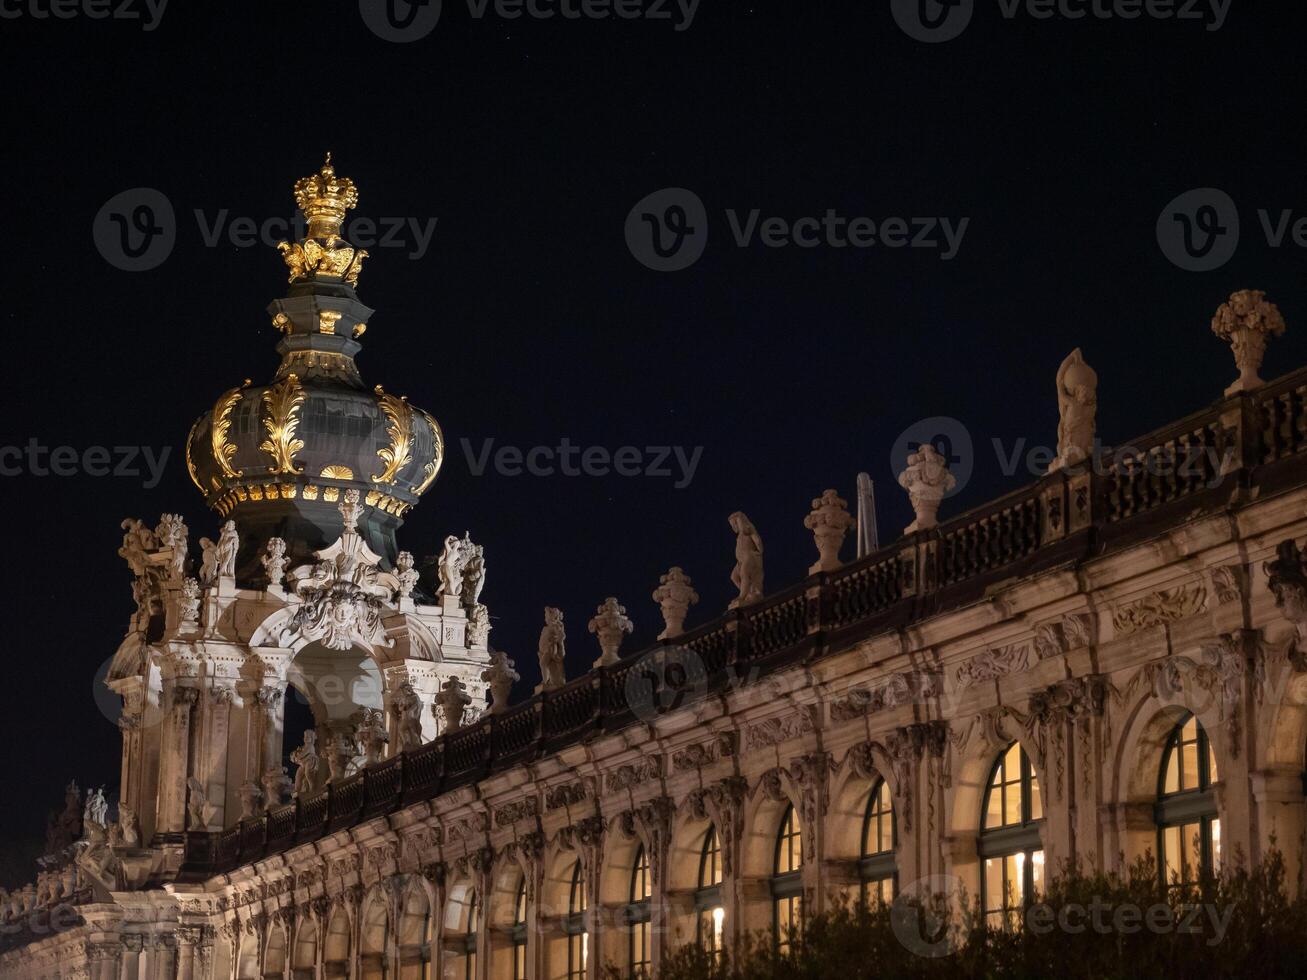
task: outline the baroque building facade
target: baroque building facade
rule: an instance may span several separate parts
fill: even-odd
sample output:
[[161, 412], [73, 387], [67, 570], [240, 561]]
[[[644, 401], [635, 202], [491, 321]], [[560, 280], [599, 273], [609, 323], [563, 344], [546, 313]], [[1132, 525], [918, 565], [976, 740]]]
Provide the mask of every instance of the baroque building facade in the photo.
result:
[[[1268, 383], [1256, 376], [1266, 338], [1284, 326], [1260, 293], [1236, 293], [1212, 325], [1234, 348], [1241, 378], [1214, 404], [1116, 450], [1093, 446], [1096, 377], [1077, 350], [1058, 373], [1059, 453], [1050, 473], [962, 516], [938, 518], [952, 478], [932, 446], [914, 453], [901, 479], [917, 517], [899, 540], [847, 563], [838, 556], [852, 520], [833, 490], [816, 497], [806, 521], [818, 553], [807, 580], [765, 593], [760, 535], [744, 514], [735, 513], [737, 599], [722, 615], [686, 629], [686, 613], [698, 597], [680, 568], [667, 572], [654, 595], [667, 625], [654, 648], [620, 656], [626, 610], [610, 599], [590, 624], [604, 654], [588, 674], [561, 677], [562, 615], [548, 610], [539, 650], [544, 684], [525, 703], [507, 704], [513, 664], [488, 646], [483, 557], [470, 540], [451, 535], [434, 566], [420, 570], [394, 539], [402, 516], [437, 475], [444, 439], [431, 416], [360, 381], [353, 360], [368, 314], [353, 291], [363, 256], [338, 237], [357, 192], [328, 166], [296, 186], [310, 236], [285, 248], [292, 288], [272, 309], [283, 360], [272, 385], [228, 390], [187, 440], [192, 477], [225, 524], [194, 574], [180, 518], [123, 524], [138, 608], [107, 681], [124, 702], [122, 781], [114, 820], [103, 797], [70, 795], [69, 828], [33, 885], [3, 897], [3, 975], [101, 980], [345, 977], [596, 980], [608, 965], [628, 976], [653, 975], [667, 951], [694, 942], [716, 950], [760, 929], [787, 943], [806, 917], [846, 895], [873, 901], [966, 889], [996, 921], [1009, 921], [1064, 861], [1111, 872], [1151, 853], [1174, 878], [1283, 850], [1295, 879], [1307, 824], [1303, 774], [1307, 732], [1307, 562], [1295, 543], [1307, 538], [1307, 368]], [[284, 705], [292, 689], [308, 700], [316, 727], [283, 770]]]

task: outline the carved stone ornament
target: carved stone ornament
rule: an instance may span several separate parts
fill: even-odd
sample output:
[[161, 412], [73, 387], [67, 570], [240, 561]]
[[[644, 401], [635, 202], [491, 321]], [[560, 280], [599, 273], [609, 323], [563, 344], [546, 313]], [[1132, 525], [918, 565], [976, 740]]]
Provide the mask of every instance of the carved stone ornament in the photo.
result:
[[728, 522], [736, 537], [735, 557], [736, 563], [731, 574], [731, 581], [738, 591], [738, 596], [731, 601], [728, 608], [734, 608], [759, 600], [763, 594], [763, 545], [759, 534], [747, 515], [740, 511], [730, 515]]
[[1119, 607], [1113, 612], [1113, 625], [1117, 636], [1126, 636], [1142, 630], [1170, 623], [1204, 611], [1207, 607], [1207, 588], [1202, 582], [1196, 582], [1160, 591]]
[[562, 611], [554, 607], [546, 607], [544, 614], [545, 622], [541, 632], [538, 644], [538, 655], [542, 679], [542, 690], [552, 690], [563, 686], [566, 681], [564, 670], [565, 648], [565, 634]]
[[1216, 312], [1210, 325], [1214, 334], [1231, 345], [1240, 374], [1238, 379], [1224, 390], [1227, 396], [1241, 392], [1255, 390], [1264, 384], [1258, 373], [1264, 358], [1268, 336], [1282, 336], [1287, 326], [1277, 306], [1265, 300], [1265, 293], [1260, 290], [1242, 290], [1234, 293]]
[[626, 615], [626, 610], [615, 597], [608, 597], [597, 609], [597, 613], [588, 623], [589, 632], [597, 637], [601, 650], [601, 656], [596, 666], [609, 666], [618, 662], [621, 643], [624, 635], [632, 633], [634, 628], [632, 621]]
[[674, 752], [671, 757], [673, 768], [678, 771], [690, 771], [700, 769], [707, 765], [725, 758], [733, 757], [737, 750], [737, 738], [734, 732], [719, 732], [706, 743], [696, 742]]
[[1061, 364], [1056, 379], [1059, 413], [1058, 440], [1058, 456], [1050, 466], [1050, 472], [1079, 464], [1090, 458], [1093, 450], [1097, 401], [1096, 394], [1098, 379], [1092, 368], [1084, 361], [1081, 351], [1078, 347]]
[[903, 532], [909, 534], [937, 526], [937, 514], [943, 498], [956, 487], [956, 478], [949, 472], [946, 460], [930, 443], [921, 445], [918, 451], [908, 456], [906, 467], [899, 476], [900, 486], [907, 491], [916, 518]]
[[488, 710], [489, 714], [500, 714], [508, 708], [512, 685], [521, 678], [515, 668], [515, 663], [501, 651], [492, 651], [490, 655], [490, 663], [480, 676], [482, 681], [486, 683], [491, 695], [491, 703]]
[[699, 594], [693, 589], [691, 580], [679, 566], [673, 566], [667, 573], [661, 576], [659, 586], [652, 594], [653, 601], [658, 602], [664, 622], [664, 628], [656, 638], [662, 640], [669, 639], [679, 635], [684, 631], [684, 624], [690, 606], [699, 603]]
[[843, 541], [854, 520], [847, 510], [847, 502], [833, 489], [827, 489], [817, 498], [812, 501], [812, 509], [804, 521], [804, 526], [813, 532], [819, 558], [808, 570], [810, 574], [835, 570], [842, 566], [838, 555]]
[[957, 683], [963, 690], [979, 684], [996, 680], [1010, 674], [1026, 670], [1030, 664], [1030, 646], [1023, 642], [998, 649], [991, 649], [965, 662], [957, 671]]

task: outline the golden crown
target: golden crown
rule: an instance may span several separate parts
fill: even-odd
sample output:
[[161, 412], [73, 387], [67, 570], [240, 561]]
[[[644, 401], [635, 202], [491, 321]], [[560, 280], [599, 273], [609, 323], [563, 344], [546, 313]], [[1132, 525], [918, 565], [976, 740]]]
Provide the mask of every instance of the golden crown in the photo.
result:
[[354, 182], [348, 178], [336, 177], [329, 151], [321, 170], [316, 174], [300, 179], [294, 186], [296, 204], [304, 214], [309, 223], [309, 238], [330, 239], [339, 236], [346, 212], [357, 205], [358, 193]]

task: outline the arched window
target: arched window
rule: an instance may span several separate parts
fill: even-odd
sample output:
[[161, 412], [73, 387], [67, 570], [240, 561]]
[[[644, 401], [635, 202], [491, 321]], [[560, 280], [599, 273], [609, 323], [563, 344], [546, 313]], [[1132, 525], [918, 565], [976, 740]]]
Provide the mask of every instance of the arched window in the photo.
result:
[[1016, 927], [1020, 923], [1024, 907], [1042, 890], [1044, 858], [1041, 835], [1043, 812], [1040, 788], [1029, 759], [1019, 743], [1013, 742], [1000, 756], [993, 769], [986, 795], [979, 849], [983, 861], [982, 902], [988, 923], [993, 927]]
[[420, 882], [415, 880], [410, 883], [403, 900], [397, 932], [400, 962], [400, 980], [432, 980], [432, 953], [431, 946], [434, 936], [434, 920], [427, 894]]
[[1159, 776], [1159, 790], [1155, 816], [1159, 831], [1160, 868], [1164, 883], [1174, 885], [1193, 884], [1201, 875], [1215, 872], [1220, 866], [1220, 824], [1212, 784], [1220, 780], [1205, 730], [1190, 713], [1173, 730], [1168, 739]]
[[588, 957], [588, 932], [586, 922], [588, 903], [587, 891], [581, 862], [577, 861], [573, 868], [569, 893], [569, 913], [565, 922], [565, 930], [567, 934], [567, 969], [566, 980], [586, 980]]
[[651, 970], [651, 918], [650, 907], [652, 891], [649, 863], [644, 846], [639, 846], [631, 877], [626, 917], [629, 928], [629, 975], [632, 980], [647, 980]]
[[525, 876], [519, 884], [514, 907], [514, 919], [511, 934], [513, 953], [513, 967], [512, 980], [526, 980], [527, 944], [527, 893]]
[[306, 918], [299, 924], [292, 952], [292, 980], [312, 980], [316, 975], [316, 968], [318, 937], [318, 929], [316, 921], [311, 918]]
[[860, 870], [863, 901], [869, 904], [873, 902], [887, 904], [893, 901], [896, 884], [896, 828], [889, 786], [883, 778], [873, 786], [869, 797], [863, 825]]
[[264, 957], [263, 977], [267, 980], [280, 980], [284, 977], [286, 960], [286, 939], [285, 932], [279, 924], [274, 923], [269, 930]]
[[386, 980], [389, 976], [388, 934], [389, 930], [388, 912], [385, 898], [383, 893], [378, 892], [373, 894], [366, 904], [360, 939], [360, 967], [363, 980]]
[[473, 891], [468, 898], [468, 907], [465, 933], [460, 942], [464, 965], [463, 980], [475, 980], [477, 973], [478, 934], [479, 926], [479, 907], [477, 894]]
[[723, 877], [720, 841], [715, 826], [710, 825], [705, 834], [701, 855], [695, 902], [697, 917], [697, 943], [716, 960], [720, 958], [723, 946], [724, 909], [721, 891]]
[[237, 980], [259, 980], [260, 975], [259, 964], [259, 946], [257, 937], [252, 934], [246, 934], [241, 942], [237, 958], [237, 967], [236, 974]]
[[325, 939], [323, 961], [324, 975], [329, 978], [349, 976], [350, 938], [350, 925], [348, 917], [344, 909], [337, 905], [330, 917]]
[[788, 806], [782, 819], [777, 839], [773, 878], [771, 884], [774, 914], [774, 935], [778, 950], [788, 951], [792, 941], [801, 934], [802, 918], [802, 841], [800, 823], [792, 805]]

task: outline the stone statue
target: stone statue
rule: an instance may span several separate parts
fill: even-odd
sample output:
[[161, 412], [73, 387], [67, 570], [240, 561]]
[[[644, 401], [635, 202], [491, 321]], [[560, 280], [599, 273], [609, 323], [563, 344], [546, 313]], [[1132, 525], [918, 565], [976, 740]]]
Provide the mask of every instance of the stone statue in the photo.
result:
[[50, 813], [47, 822], [45, 853], [49, 855], [57, 854], [71, 845], [81, 837], [83, 818], [81, 792], [76, 782], [72, 781], [66, 787], [63, 811]]
[[268, 540], [266, 547], [266, 553], [259, 558], [268, 578], [270, 587], [281, 587], [285, 577], [285, 569], [288, 562], [286, 555], [286, 543], [282, 538], [274, 537]]
[[188, 794], [187, 801], [188, 823], [189, 829], [197, 831], [206, 830], [211, 819], [216, 812], [216, 808], [209, 803], [205, 785], [196, 777], [192, 776], [187, 779]]
[[102, 787], [92, 793], [88, 793], [83, 814], [83, 835], [89, 835], [95, 829], [102, 831], [106, 828], [108, 806], [104, 794], [104, 788]]
[[217, 544], [207, 537], [202, 537], [199, 542], [201, 553], [201, 566], [199, 576], [199, 580], [205, 588], [211, 587], [216, 581], [218, 574], [218, 549]]
[[731, 601], [728, 607], [733, 609], [761, 598], [763, 591], [763, 545], [759, 534], [744, 512], [734, 512], [728, 519], [729, 525], [736, 535], [736, 564], [731, 575], [731, 581], [739, 591], [739, 595]]
[[410, 599], [414, 589], [418, 582], [419, 574], [415, 567], [414, 555], [407, 551], [401, 551], [397, 556], [395, 568], [399, 585], [397, 590], [399, 599]]
[[132, 572], [138, 577], [145, 577], [148, 567], [147, 554], [158, 549], [158, 541], [154, 534], [140, 520], [130, 518], [122, 520], [120, 526], [124, 533], [122, 544], [118, 550], [118, 555], [126, 560]]
[[462, 544], [459, 538], [453, 534], [446, 538], [444, 548], [439, 559], [439, 574], [441, 586], [441, 595], [449, 597], [460, 597], [463, 583], [462, 576]]
[[422, 701], [410, 682], [406, 681], [400, 684], [393, 697], [393, 707], [398, 717], [401, 751], [419, 747], [423, 744], [422, 725], [421, 721]]
[[490, 655], [490, 664], [481, 674], [481, 680], [487, 683], [492, 699], [488, 710], [489, 714], [498, 714], [507, 709], [512, 685], [521, 678], [515, 670], [515, 663], [501, 651], [492, 651]]
[[201, 586], [198, 580], [192, 577], [188, 577], [183, 580], [179, 603], [181, 615], [181, 622], [182, 626], [195, 627], [199, 622], [199, 611], [201, 600]]
[[601, 657], [595, 666], [608, 666], [618, 662], [620, 646], [624, 635], [633, 633], [633, 623], [626, 615], [626, 608], [620, 605], [615, 597], [608, 597], [597, 609], [596, 616], [592, 618], [588, 624], [589, 632], [597, 637], [601, 648]]
[[161, 548], [171, 549], [171, 558], [169, 566], [170, 579], [178, 583], [184, 576], [187, 559], [188, 530], [180, 515], [164, 513], [161, 517], [160, 522], [155, 531], [155, 535]]
[[1061, 363], [1056, 380], [1060, 420], [1058, 430], [1058, 456], [1050, 466], [1050, 473], [1091, 459], [1095, 430], [1097, 375], [1084, 360], [1081, 351], [1078, 347]]
[[1282, 315], [1275, 304], [1266, 301], [1264, 292], [1260, 290], [1243, 290], [1233, 293], [1228, 302], [1219, 307], [1212, 321], [1211, 327], [1214, 335], [1231, 344], [1240, 377], [1224, 391], [1227, 396], [1256, 389], [1264, 384], [1258, 373], [1264, 358], [1268, 336], [1281, 336], [1287, 328]]
[[435, 699], [443, 717], [445, 733], [456, 732], [462, 728], [465, 711], [472, 701], [459, 677], [448, 677]]
[[667, 573], [661, 576], [659, 586], [652, 595], [653, 600], [659, 604], [665, 625], [657, 639], [662, 640], [671, 638], [681, 634], [684, 630], [684, 622], [690, 606], [699, 602], [699, 596], [693, 588], [691, 579], [677, 566], [673, 566]]
[[118, 809], [118, 833], [122, 845], [130, 848], [139, 846], [141, 838], [139, 820], [134, 810], [124, 802], [119, 802]]
[[467, 535], [461, 543], [461, 550], [463, 566], [462, 575], [462, 596], [465, 607], [470, 609], [478, 604], [485, 582], [484, 552], [482, 546], [473, 544]]
[[844, 538], [854, 521], [847, 509], [847, 504], [833, 488], [824, 491], [820, 497], [813, 500], [811, 513], [804, 519], [804, 526], [813, 532], [819, 558], [809, 569], [810, 574], [835, 570], [840, 567], [839, 552]]
[[488, 637], [491, 627], [487, 606], [477, 603], [468, 610], [467, 636], [469, 648], [486, 648], [488, 644]]
[[389, 736], [382, 711], [374, 708], [365, 708], [362, 713], [357, 730], [357, 738], [363, 749], [366, 765], [373, 765], [381, 761], [382, 754], [389, 741]]
[[538, 653], [542, 679], [541, 689], [550, 690], [562, 687], [565, 683], [564, 661], [565, 657], [565, 634], [562, 610], [546, 606], [544, 615], [545, 623], [539, 638]]
[[239, 537], [234, 520], [227, 520], [222, 527], [216, 551], [217, 571], [218, 576], [222, 578], [233, 579], [235, 575], [235, 569], [239, 546]]
[[294, 785], [285, 767], [272, 767], [265, 771], [261, 779], [266, 807], [267, 810], [280, 806], [285, 802], [286, 798], [294, 789]]
[[337, 783], [347, 778], [354, 767], [358, 754], [358, 739], [354, 722], [344, 721], [328, 728], [328, 732], [326, 744], [329, 782]]
[[321, 784], [320, 779], [321, 760], [317, 751], [317, 730], [310, 729], [305, 732], [303, 744], [292, 752], [290, 761], [298, 767], [293, 784], [293, 792], [295, 796], [311, 795], [319, 789]]
[[241, 803], [241, 820], [253, 820], [262, 814], [263, 810], [262, 804], [264, 793], [259, 784], [253, 781], [246, 781], [240, 788], [239, 792]]
[[899, 483], [908, 492], [916, 519], [904, 530], [905, 535], [937, 526], [937, 514], [942, 498], [956, 486], [956, 478], [947, 470], [947, 460], [929, 443], [921, 445], [917, 452], [909, 455], [906, 467], [899, 477]]

